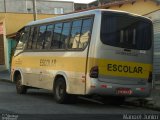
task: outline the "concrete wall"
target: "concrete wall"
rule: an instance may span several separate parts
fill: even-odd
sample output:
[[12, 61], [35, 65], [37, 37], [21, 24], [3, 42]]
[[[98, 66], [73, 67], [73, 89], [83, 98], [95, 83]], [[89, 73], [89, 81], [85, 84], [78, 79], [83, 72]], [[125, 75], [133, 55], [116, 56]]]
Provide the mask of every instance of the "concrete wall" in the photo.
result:
[[154, 51], [153, 64], [153, 77], [154, 83], [156, 88], [160, 88], [160, 10], [156, 11], [145, 16], [148, 17], [153, 21], [154, 29], [154, 45], [153, 43], [154, 47]]
[[[33, 14], [26, 14], [10, 13], [0, 13], [0, 20], [3, 19], [5, 20], [5, 24], [6, 32], [7, 36], [9, 34], [15, 33], [16, 32], [28, 23], [34, 20], [33, 18]], [[57, 15], [45, 14], [38, 14], [37, 17], [37, 19], [41, 19], [50, 17], [54, 17]]]
[[[73, 12], [74, 10], [74, 3], [72, 2], [58, 1], [42, 0], [37, 0], [36, 8], [37, 8], [38, 13], [50, 14], [54, 14], [55, 13], [54, 8], [62, 8], [64, 9], [64, 13]], [[33, 11], [33, 3], [32, 1], [34, 0], [5, 0], [6, 2], [6, 11], [8, 12], [25, 13], [32, 13]], [[5, 11], [4, 8], [4, 0], [0, 0], [0, 12], [4, 12]]]

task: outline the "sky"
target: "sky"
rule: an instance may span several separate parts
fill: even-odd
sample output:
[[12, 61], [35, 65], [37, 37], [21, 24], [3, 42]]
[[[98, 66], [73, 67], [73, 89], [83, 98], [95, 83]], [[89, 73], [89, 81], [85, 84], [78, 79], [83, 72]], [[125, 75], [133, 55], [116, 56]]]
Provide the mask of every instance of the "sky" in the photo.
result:
[[[60, 0], [63, 1], [74, 1], [76, 3], [88, 3], [96, 0]], [[59, 0], [55, 0], [57, 1]]]

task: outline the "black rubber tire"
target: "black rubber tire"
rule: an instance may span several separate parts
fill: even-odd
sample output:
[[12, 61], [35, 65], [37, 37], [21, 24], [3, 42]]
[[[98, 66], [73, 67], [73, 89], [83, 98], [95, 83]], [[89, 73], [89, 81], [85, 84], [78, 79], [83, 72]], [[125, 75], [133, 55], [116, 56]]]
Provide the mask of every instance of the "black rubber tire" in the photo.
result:
[[125, 97], [117, 96], [107, 96], [103, 97], [103, 102], [104, 104], [108, 104], [118, 106], [124, 104], [125, 100]]
[[27, 87], [23, 85], [22, 84], [22, 79], [20, 73], [18, 76], [17, 74], [16, 81], [16, 88], [17, 94], [26, 94], [27, 92]]
[[67, 94], [66, 89], [66, 83], [64, 79], [65, 78], [59, 77], [56, 81], [54, 87], [54, 97], [57, 103], [64, 104], [69, 104], [76, 103], [77, 97], [77, 96], [69, 94]]

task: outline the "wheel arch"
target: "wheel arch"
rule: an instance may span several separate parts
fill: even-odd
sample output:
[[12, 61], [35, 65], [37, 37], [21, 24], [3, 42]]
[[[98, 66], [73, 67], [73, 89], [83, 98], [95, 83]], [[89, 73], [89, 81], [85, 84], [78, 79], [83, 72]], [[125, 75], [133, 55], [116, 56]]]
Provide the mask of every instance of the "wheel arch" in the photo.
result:
[[69, 84], [68, 78], [65, 72], [57, 72], [54, 78], [53, 85], [53, 89], [54, 91], [54, 87], [56, 82], [59, 77], [62, 77], [64, 80], [66, 84], [66, 92], [69, 93], [70, 93], [70, 91], [69, 87], [70, 89]]
[[21, 70], [19, 69], [18, 69], [14, 71], [12, 78], [12, 82], [16, 82], [16, 78], [18, 74], [19, 75], [20, 73], [22, 80], [22, 85], [23, 83], [23, 75]]

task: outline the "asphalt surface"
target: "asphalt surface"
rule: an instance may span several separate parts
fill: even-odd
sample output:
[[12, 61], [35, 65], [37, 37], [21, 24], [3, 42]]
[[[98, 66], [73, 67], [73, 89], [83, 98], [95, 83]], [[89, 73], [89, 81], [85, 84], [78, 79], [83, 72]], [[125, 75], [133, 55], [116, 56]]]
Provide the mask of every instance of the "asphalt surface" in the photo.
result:
[[11, 120], [14, 118], [20, 120], [27, 119], [25, 120], [32, 119], [43, 119], [41, 120], [48, 119], [48, 120], [52, 119], [57, 120], [55, 119], [61, 120], [63, 119], [68, 120], [75, 119], [92, 120], [99, 120], [107, 118], [107, 120], [113, 120], [118, 118], [119, 120], [123, 119], [124, 120], [124, 115], [132, 115], [136, 114], [141, 115], [144, 117], [144, 115], [149, 115], [154, 114], [158, 116], [158, 120], [160, 118], [159, 114], [160, 112], [158, 111], [154, 111], [152, 110], [139, 107], [130, 106], [124, 105], [119, 106], [107, 105], [102, 104], [104, 103], [90, 101], [80, 98], [78, 99], [78, 103], [69, 105], [59, 104], [56, 103], [51, 92], [46, 90], [38, 89], [30, 89], [26, 95], [21, 95], [17, 94], [15, 89], [15, 85], [12, 83], [1, 81], [0, 82], [0, 113], [2, 120], [5, 120], [5, 118], [9, 117], [13, 118]]

